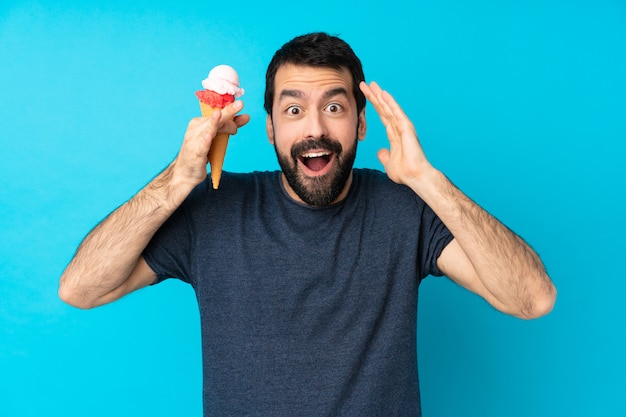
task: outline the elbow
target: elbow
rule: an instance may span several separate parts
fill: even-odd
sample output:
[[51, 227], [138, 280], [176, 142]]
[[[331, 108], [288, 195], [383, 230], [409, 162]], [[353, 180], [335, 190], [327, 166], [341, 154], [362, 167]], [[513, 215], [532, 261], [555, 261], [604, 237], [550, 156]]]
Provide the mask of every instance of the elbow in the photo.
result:
[[549, 283], [549, 287], [534, 297], [528, 308], [525, 308], [519, 316], [521, 319], [530, 320], [540, 318], [550, 313], [553, 309], [556, 302], [556, 298], [557, 292], [555, 287]]
[[82, 296], [80, 292], [70, 286], [67, 282], [67, 280], [62, 277], [59, 285], [58, 294], [59, 298], [65, 303], [77, 308], [82, 309], [90, 309], [96, 307], [95, 303], [89, 301], [86, 297]]

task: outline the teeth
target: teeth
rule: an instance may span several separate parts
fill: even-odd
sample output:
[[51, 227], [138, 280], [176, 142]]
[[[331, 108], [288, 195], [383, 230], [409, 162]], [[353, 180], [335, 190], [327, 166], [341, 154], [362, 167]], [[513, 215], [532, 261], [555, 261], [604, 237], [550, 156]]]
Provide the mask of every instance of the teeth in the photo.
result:
[[312, 158], [325, 156], [330, 155], [330, 152], [326, 151], [322, 151], [324, 152], [309, 152], [302, 155], [302, 157], [307, 158]]

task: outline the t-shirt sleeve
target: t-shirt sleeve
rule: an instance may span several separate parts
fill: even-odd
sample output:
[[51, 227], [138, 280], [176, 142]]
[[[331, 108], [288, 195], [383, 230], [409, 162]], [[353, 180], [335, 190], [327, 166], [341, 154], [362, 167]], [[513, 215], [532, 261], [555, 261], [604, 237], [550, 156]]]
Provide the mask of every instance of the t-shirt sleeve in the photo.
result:
[[424, 203], [424, 208], [422, 214], [421, 228], [419, 236], [420, 258], [422, 275], [420, 280], [429, 275], [438, 276], [442, 276], [443, 272], [437, 267], [437, 260], [444, 248], [452, 241], [454, 237], [448, 229], [430, 207]]
[[171, 216], [159, 229], [153, 237], [143, 252], [143, 256], [146, 262], [157, 275], [156, 283], [160, 282], [168, 278], [178, 278], [186, 282], [190, 282], [190, 264], [189, 259], [192, 239], [189, 216], [184, 205], [177, 210]]

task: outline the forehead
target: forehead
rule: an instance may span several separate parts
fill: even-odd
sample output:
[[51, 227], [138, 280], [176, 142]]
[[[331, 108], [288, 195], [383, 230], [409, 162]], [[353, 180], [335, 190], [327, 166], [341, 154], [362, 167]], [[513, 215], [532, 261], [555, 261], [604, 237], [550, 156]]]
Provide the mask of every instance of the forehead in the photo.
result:
[[352, 77], [349, 71], [345, 68], [338, 69], [323, 67], [315, 67], [290, 64], [282, 65], [277, 71], [275, 78], [275, 99], [281, 98], [281, 92], [285, 90], [296, 90], [305, 93], [324, 92], [328, 90], [343, 87], [352, 97]]

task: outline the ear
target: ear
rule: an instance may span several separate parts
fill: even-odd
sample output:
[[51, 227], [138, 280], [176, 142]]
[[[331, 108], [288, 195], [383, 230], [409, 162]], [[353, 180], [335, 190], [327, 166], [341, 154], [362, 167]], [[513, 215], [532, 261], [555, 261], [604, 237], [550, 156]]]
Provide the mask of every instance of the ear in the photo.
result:
[[367, 128], [366, 125], [365, 108], [363, 108], [359, 115], [358, 120], [358, 127], [357, 136], [360, 141], [364, 140], [365, 138]]
[[266, 131], [270, 144], [274, 145], [274, 132], [272, 120], [271, 116], [268, 114], [266, 118]]

